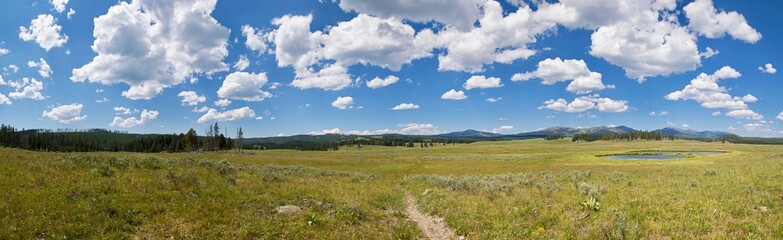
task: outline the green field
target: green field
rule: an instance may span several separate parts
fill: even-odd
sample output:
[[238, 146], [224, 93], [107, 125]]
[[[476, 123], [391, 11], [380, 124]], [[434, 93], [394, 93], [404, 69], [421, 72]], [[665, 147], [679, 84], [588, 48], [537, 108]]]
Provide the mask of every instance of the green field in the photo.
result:
[[[485, 142], [424, 148], [382, 147], [341, 147], [339, 151], [315, 152], [280, 150], [193, 154], [87, 153], [49, 153], [0, 148], [0, 239], [122, 238], [323, 239], [416, 239], [424, 236], [406, 214], [405, 195], [412, 194], [421, 212], [440, 217], [459, 235], [471, 239], [688, 239], [783, 238], [783, 146], [727, 144], [690, 141], [585, 142], [525, 140], [518, 141]], [[599, 155], [622, 153], [636, 150], [729, 151], [719, 155], [700, 155], [674, 160], [618, 160], [595, 157]], [[298, 205], [303, 211], [291, 214], [276, 213], [275, 208], [285, 205]]]

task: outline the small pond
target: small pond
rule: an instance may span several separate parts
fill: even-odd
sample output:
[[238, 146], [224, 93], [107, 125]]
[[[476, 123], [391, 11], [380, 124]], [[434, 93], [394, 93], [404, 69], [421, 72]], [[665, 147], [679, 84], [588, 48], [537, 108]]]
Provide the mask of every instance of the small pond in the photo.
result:
[[689, 155], [710, 155], [723, 154], [728, 152], [714, 151], [634, 151], [623, 154], [605, 155], [599, 157], [614, 159], [627, 159], [650, 160], [664, 160], [685, 158]]

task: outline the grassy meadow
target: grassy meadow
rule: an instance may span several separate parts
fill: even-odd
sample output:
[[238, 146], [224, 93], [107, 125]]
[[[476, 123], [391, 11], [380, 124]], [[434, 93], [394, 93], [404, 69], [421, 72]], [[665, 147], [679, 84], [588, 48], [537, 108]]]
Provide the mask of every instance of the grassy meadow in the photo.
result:
[[[419, 239], [423, 235], [405, 213], [405, 193], [413, 194], [420, 210], [431, 215], [439, 216], [461, 236], [471, 239], [732, 239], [740, 238], [783, 239], [783, 146], [710, 143], [691, 141], [584, 142], [525, 140], [490, 142], [422, 148], [386, 147], [341, 147], [339, 151], [311, 152], [280, 150], [215, 153], [49, 153], [0, 148], [0, 239], [57, 239], [70, 238], [127, 239], [191, 238], [224, 239]], [[620, 160], [595, 157], [599, 155], [622, 153], [636, 150], [729, 151], [718, 155], [700, 155], [674, 160]], [[302, 212], [290, 214], [278, 213], [274, 209], [285, 205], [299, 206]]]

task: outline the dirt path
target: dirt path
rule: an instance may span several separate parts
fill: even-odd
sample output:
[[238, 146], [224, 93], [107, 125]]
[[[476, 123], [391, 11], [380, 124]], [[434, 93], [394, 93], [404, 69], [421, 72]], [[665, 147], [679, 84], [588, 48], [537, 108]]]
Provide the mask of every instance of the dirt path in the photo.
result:
[[423, 234], [429, 239], [458, 239], [456, 233], [453, 229], [449, 228], [442, 218], [434, 217], [428, 215], [420, 212], [417, 208], [415, 200], [409, 193], [406, 193], [405, 200], [407, 207], [406, 211], [410, 219], [416, 222]]

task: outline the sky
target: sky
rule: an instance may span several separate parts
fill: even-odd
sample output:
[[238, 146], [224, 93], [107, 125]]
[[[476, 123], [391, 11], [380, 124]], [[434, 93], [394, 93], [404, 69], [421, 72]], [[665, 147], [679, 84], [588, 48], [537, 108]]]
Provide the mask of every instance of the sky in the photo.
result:
[[726, 131], [745, 136], [783, 137], [783, 85], [776, 68], [781, 66], [781, 1], [677, 0], [571, 0], [549, 1], [507, 0], [294, 0], [284, 1], [262, 0], [141, 0], [119, 1], [41, 0], [0, 2], [0, 110], [0, 122], [20, 128], [74, 129], [99, 128], [140, 133], [180, 133], [192, 128], [200, 132], [216, 121], [230, 132], [242, 126], [246, 137], [333, 133], [372, 134], [386, 133], [433, 134], [472, 129], [502, 133], [520, 133], [553, 126], [584, 127], [622, 125], [644, 130], [674, 127], [686, 129]]

